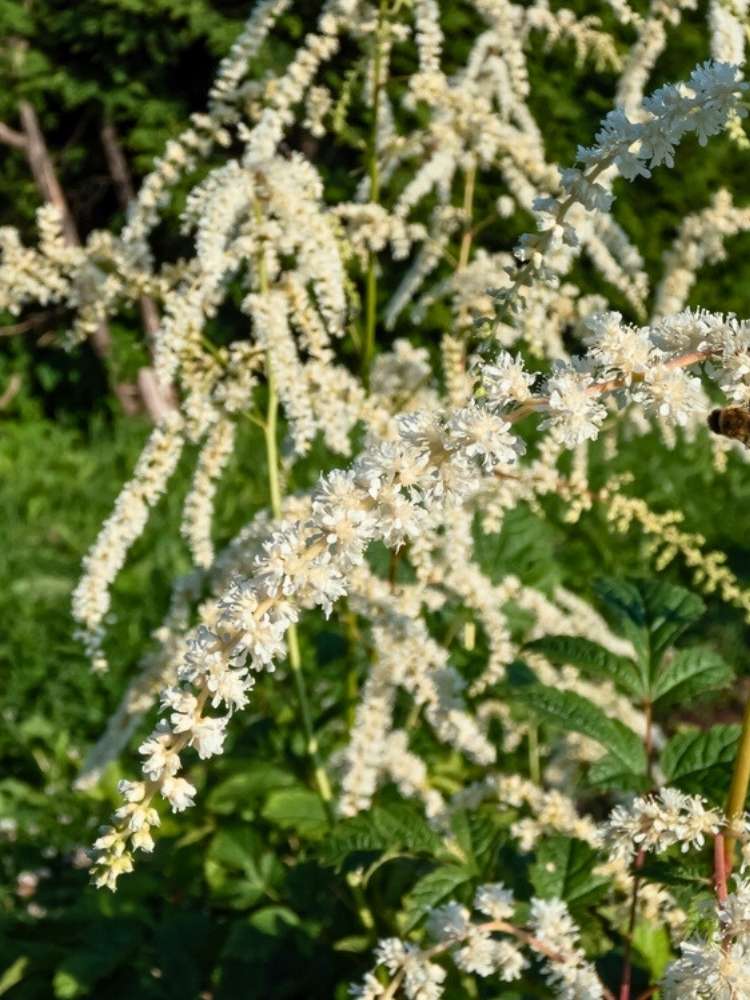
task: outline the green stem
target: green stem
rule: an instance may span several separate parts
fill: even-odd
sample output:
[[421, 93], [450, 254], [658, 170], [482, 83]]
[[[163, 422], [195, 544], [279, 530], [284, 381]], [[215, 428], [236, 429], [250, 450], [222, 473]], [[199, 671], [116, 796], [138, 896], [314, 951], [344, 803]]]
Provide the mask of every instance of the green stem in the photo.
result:
[[[750, 697], [744, 707], [741, 733], [734, 765], [733, 773], [727, 801], [726, 814], [730, 824], [742, 815], [745, 808], [750, 780]], [[725, 847], [728, 873], [731, 869], [734, 847], [736, 839], [729, 834], [725, 838]]]
[[[619, 995], [619, 1000], [630, 1000], [631, 996], [632, 974], [632, 952], [637, 916], [637, 908], [639, 892], [642, 880], [640, 872], [645, 862], [645, 852], [642, 848], [637, 853], [634, 864], [632, 893], [629, 912], [628, 925], [625, 941], [622, 972]], [[644, 746], [647, 762], [647, 776], [652, 779], [653, 717], [653, 707], [650, 700], [646, 700], [643, 706], [645, 721]]]
[[[306, 754], [311, 762], [316, 787], [324, 808], [328, 824], [333, 826], [335, 819], [332, 790], [328, 776], [320, 758], [318, 741], [314, 731], [311, 709], [303, 669], [297, 629], [295, 624], [291, 624], [287, 631], [288, 658], [294, 681], [304, 732]], [[268, 398], [264, 432], [268, 469], [269, 495], [273, 514], [276, 519], [281, 517], [282, 496], [277, 439], [279, 400], [271, 363], [267, 356], [266, 367]], [[353, 895], [356, 911], [363, 926], [369, 935], [374, 931], [375, 923], [362, 889], [360, 876], [354, 871], [347, 874], [347, 880]], [[259, 271], [261, 292], [265, 294], [269, 290], [265, 268], [262, 262]]]
[[[372, 124], [368, 152], [368, 169], [370, 182], [369, 201], [378, 204], [380, 195], [380, 180], [377, 147], [380, 99], [383, 86], [382, 73], [382, 42], [386, 8], [386, 0], [380, 0], [377, 25], [374, 39], [375, 43], [373, 70], [373, 93]], [[369, 386], [370, 369], [374, 355], [377, 311], [377, 255], [371, 250], [368, 255], [366, 286], [365, 326], [362, 356], [362, 374], [365, 387]]]
[[473, 207], [476, 178], [476, 166], [471, 166], [466, 172], [463, 203], [464, 225], [457, 266], [458, 271], [462, 270], [468, 265], [474, 232], [473, 227]]
[[[334, 822], [333, 798], [330, 782], [320, 760], [305, 681], [303, 673], [298, 634], [295, 624], [290, 624], [287, 634], [288, 657], [294, 680], [304, 730], [306, 752], [312, 763], [315, 782], [329, 821]], [[279, 460], [277, 440], [279, 401], [275, 378], [270, 360], [267, 354], [266, 359], [266, 371], [268, 395], [264, 432], [268, 470], [268, 479], [271, 508], [275, 518], [280, 519], [282, 510], [282, 490], [279, 472]], [[262, 295], [268, 293], [268, 277], [264, 258], [261, 253], [259, 264], [259, 284]]]
[[282, 499], [278, 463], [277, 433], [279, 401], [275, 381], [269, 362], [265, 365], [267, 372], [268, 398], [266, 418], [264, 426], [264, 431], [268, 468], [269, 493], [272, 511], [276, 518], [281, 517], [281, 505]]
[[[463, 228], [458, 257], [455, 262], [455, 273], [463, 271], [469, 263], [474, 235], [473, 218], [476, 181], [476, 166], [472, 165], [465, 172], [462, 210], [463, 216]], [[466, 338], [460, 337], [448, 336], [443, 343], [444, 361], [444, 371], [446, 375], [449, 397], [455, 405], [463, 395], [463, 391], [456, 385], [457, 393], [453, 391], [454, 380], [453, 375], [459, 369], [465, 372], [466, 364]], [[465, 330], [467, 323], [467, 308], [465, 304], [461, 307], [459, 318], [459, 330]], [[454, 350], [460, 350], [460, 358], [451, 355]]]
[[531, 780], [537, 785], [541, 785], [541, 773], [538, 734], [538, 727], [536, 723], [530, 721], [528, 729], [528, 745], [529, 771]]
[[[333, 798], [330, 782], [319, 758], [319, 748], [312, 721], [312, 715], [303, 672], [297, 628], [295, 624], [290, 624], [287, 633], [288, 659], [293, 675], [304, 731], [306, 752], [312, 763], [315, 782], [329, 820], [334, 821]], [[268, 361], [266, 367], [268, 391], [267, 415], [264, 429], [268, 467], [269, 491], [272, 511], [276, 519], [281, 517], [282, 494], [279, 473], [277, 434], [279, 401], [271, 365]]]
[[355, 653], [362, 645], [362, 636], [359, 629], [356, 616], [347, 603], [344, 609], [342, 616], [346, 629], [349, 642], [348, 666], [345, 684], [346, 700], [346, 715], [347, 729], [351, 730], [356, 720], [356, 712], [359, 690], [357, 663]]

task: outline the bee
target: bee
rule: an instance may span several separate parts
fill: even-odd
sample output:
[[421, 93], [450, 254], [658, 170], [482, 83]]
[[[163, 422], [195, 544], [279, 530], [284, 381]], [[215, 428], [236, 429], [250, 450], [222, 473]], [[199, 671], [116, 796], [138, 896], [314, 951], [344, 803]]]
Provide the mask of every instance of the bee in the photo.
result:
[[708, 417], [708, 426], [713, 432], [739, 441], [750, 448], [750, 408], [739, 406], [730, 406], [713, 410]]

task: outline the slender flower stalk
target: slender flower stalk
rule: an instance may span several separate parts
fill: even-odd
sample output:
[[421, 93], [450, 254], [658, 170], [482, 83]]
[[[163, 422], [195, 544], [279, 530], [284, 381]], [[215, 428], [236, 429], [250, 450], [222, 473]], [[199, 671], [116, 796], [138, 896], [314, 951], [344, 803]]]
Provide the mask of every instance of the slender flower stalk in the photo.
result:
[[[641, 870], [645, 862], [646, 852], [641, 848], [636, 855], [633, 865], [634, 874], [623, 958], [623, 966], [619, 994], [619, 1000], [630, 1000], [632, 984], [632, 952], [638, 909], [639, 892], [642, 884]], [[653, 706], [648, 698], [644, 704], [645, 723], [644, 746], [647, 763], [647, 775], [651, 778], [652, 770]]]
[[464, 186], [464, 194], [462, 210], [464, 223], [457, 266], [458, 271], [463, 270], [469, 262], [474, 231], [473, 216], [474, 197], [476, 185], [477, 167], [473, 164], [467, 169]]
[[726, 866], [727, 872], [731, 872], [736, 838], [731, 831], [731, 825], [741, 817], [745, 809], [750, 781], [750, 697], [744, 707], [740, 737], [734, 763], [732, 778], [727, 800], [726, 812], [730, 825], [730, 829], [724, 839], [726, 856]]
[[714, 884], [717, 900], [721, 904], [725, 903], [728, 895], [727, 878], [728, 874], [726, 860], [727, 855], [724, 834], [718, 833], [714, 840]]
[[[289, 665], [293, 676], [305, 741], [305, 751], [311, 763], [315, 784], [329, 823], [333, 824], [335, 819], [334, 798], [329, 778], [321, 759], [319, 745], [314, 726], [303, 666], [296, 624], [290, 623], [286, 633]], [[267, 367], [268, 402], [264, 426], [271, 507], [275, 519], [279, 520], [282, 516], [282, 493], [280, 480], [277, 435], [279, 401], [271, 366]], [[347, 873], [347, 881], [352, 892], [356, 909], [362, 925], [369, 934], [375, 927], [374, 917], [368, 905], [357, 872]], [[261, 283], [265, 284], [265, 270], [261, 266]]]
[[[374, 50], [373, 55], [372, 121], [367, 152], [369, 184], [369, 202], [374, 205], [378, 205], [380, 198], [380, 175], [378, 141], [380, 122], [380, 108], [381, 96], [384, 85], [383, 74], [383, 51], [384, 35], [386, 26], [387, 0], [379, 0], [377, 23], [373, 39]], [[369, 387], [370, 373], [375, 351], [377, 317], [378, 283], [378, 266], [376, 253], [371, 249], [368, 254], [366, 278], [365, 327], [363, 342], [362, 371], [365, 387]]]

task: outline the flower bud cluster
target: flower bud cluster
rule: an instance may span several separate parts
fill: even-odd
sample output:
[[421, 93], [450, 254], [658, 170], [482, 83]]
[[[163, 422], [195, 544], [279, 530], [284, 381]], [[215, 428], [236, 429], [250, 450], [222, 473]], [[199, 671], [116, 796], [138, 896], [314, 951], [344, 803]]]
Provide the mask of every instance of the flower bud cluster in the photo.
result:
[[516, 982], [533, 959], [541, 961], [544, 978], [559, 997], [570, 1000], [582, 997], [598, 1000], [604, 996], [604, 988], [593, 966], [587, 962], [578, 943], [579, 931], [563, 900], [534, 898], [531, 901], [530, 922], [527, 930], [511, 922], [516, 908], [513, 893], [500, 883], [480, 885], [473, 899], [474, 920], [469, 909], [453, 900], [429, 912], [426, 923], [429, 936], [437, 942], [426, 948], [396, 938], [381, 939], [374, 957], [390, 976], [390, 995], [373, 973], [368, 973], [363, 982], [351, 987], [350, 995], [358, 1000], [376, 1000], [379, 996], [391, 995], [399, 985], [409, 1000], [440, 1000], [447, 973], [443, 965], [434, 960], [449, 958], [460, 972], [494, 978], [504, 983]]
[[687, 795], [673, 788], [663, 788], [656, 795], [637, 798], [628, 806], [616, 806], [607, 822], [605, 836], [609, 845], [615, 854], [627, 858], [635, 855], [639, 850], [661, 853], [676, 845], [680, 845], [682, 851], [701, 848], [722, 829], [725, 822], [719, 810], [708, 808], [700, 797]]

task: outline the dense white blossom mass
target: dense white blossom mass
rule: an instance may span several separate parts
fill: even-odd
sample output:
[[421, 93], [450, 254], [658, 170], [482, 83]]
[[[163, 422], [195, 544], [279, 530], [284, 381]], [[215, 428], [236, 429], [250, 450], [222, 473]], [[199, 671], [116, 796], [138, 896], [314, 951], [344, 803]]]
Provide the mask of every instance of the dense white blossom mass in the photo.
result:
[[[551, 635], [581, 637], [632, 663], [635, 651], [586, 601], [564, 589], [529, 586], [514, 572], [492, 579], [476, 557], [475, 532], [497, 533], [510, 510], [555, 494], [571, 523], [599, 504], [613, 532], [637, 526], [653, 545], [658, 569], [682, 557], [699, 585], [750, 615], [750, 600], [720, 553], [706, 552], [701, 538], [680, 526], [680, 512], [655, 513], [616, 476], [594, 491], [588, 481], [588, 448], [616, 452], [618, 426], [633, 436], [656, 427], [668, 445], [679, 429], [694, 436], [719, 393], [731, 403], [750, 405], [750, 321], [686, 306], [699, 267], [725, 258], [725, 240], [750, 228], [750, 215], [723, 190], [682, 224], [654, 290], [640, 253], [611, 212], [619, 185], [673, 165], [679, 144], [691, 132], [701, 145], [722, 131], [743, 139], [746, 2], [711, 0], [709, 17], [712, 56], [682, 81], [644, 95], [650, 73], [689, 1], [655, 0], [643, 16], [621, 0], [609, 6], [637, 40], [626, 55], [596, 19], [538, 1], [524, 7], [504, 0], [472, 0], [482, 25], [461, 68], [443, 71], [442, 7], [436, 0], [375, 9], [363, 0], [327, 0], [286, 67], [259, 77], [253, 62], [291, 0], [262, 0], [220, 67], [207, 107], [166, 150], [144, 181], [121, 233], [93, 232], [83, 248], [65, 245], [61, 219], [49, 205], [38, 210], [39, 245], [27, 248], [13, 229], [0, 228], [0, 308], [15, 314], [34, 301], [71, 308], [73, 340], [146, 293], [158, 301], [162, 322], [153, 343], [155, 371], [176, 393], [180, 408], [156, 427], [85, 560], [72, 611], [97, 669], [106, 669], [106, 628], [116, 576], [190, 443], [198, 453], [180, 524], [195, 570], [175, 583], [170, 610], [101, 740], [90, 753], [80, 784], [91, 784], [126, 744], [144, 713], [159, 703], [159, 720], [140, 746], [142, 778], [120, 782], [122, 804], [94, 844], [93, 880], [111, 889], [134, 865], [134, 852], [153, 850], [161, 798], [177, 814], [193, 807], [198, 792], [186, 774], [191, 760], [217, 757], [260, 676], [285, 661], [301, 676], [296, 625], [311, 608], [331, 616], [346, 602], [347, 623], [366, 630], [371, 653], [345, 744], [322, 766], [314, 734], [306, 737], [322, 797], [344, 818], [367, 810], [384, 783], [417, 802], [445, 841], [456, 811], [490, 802], [515, 811], [508, 834], [524, 853], [551, 834], [566, 835], [601, 853], [615, 925], [624, 925], [631, 896], [634, 916], [663, 921], [681, 947], [660, 988], [665, 999], [750, 997], [750, 882], [741, 874], [713, 914], [714, 931], [685, 938], [686, 913], [665, 887], [639, 884], [637, 869], [647, 853], [700, 851], [728, 832], [746, 846], [750, 831], [696, 797], [667, 788], [615, 805], [605, 823], [586, 815], [565, 791], [572, 768], [602, 762], [603, 748], [585, 733], [568, 733], [545, 765], [544, 784], [502, 772], [502, 757], [535, 738], [533, 727], [496, 694], [525, 642]], [[560, 999], [612, 998], [587, 953], [580, 929], [563, 899], [534, 897], [522, 908], [504, 883], [486, 883], [474, 894], [431, 907], [422, 937], [386, 937], [376, 946], [376, 968], [351, 990], [355, 997], [436, 1000], [444, 993], [447, 968], [512, 984], [531, 968]], [[620, 72], [616, 105], [572, 166], [548, 161], [543, 127], [531, 115], [525, 46], [537, 31], [551, 44], [572, 43], [579, 61]], [[302, 121], [313, 151], [345, 130], [348, 96], [332, 93], [323, 71], [344, 44], [360, 50], [362, 86], [373, 122], [365, 169], [343, 196], [305, 152], [288, 150], [292, 127]], [[268, 505], [220, 552], [213, 539], [213, 508], [220, 481], [247, 421], [262, 430], [269, 481]], [[582, 696], [651, 745], [652, 716], [609, 682], [529, 652], [527, 662], [544, 685]], [[149, 240], [178, 182], [202, 167], [179, 220], [194, 249], [187, 261], [157, 263]], [[493, 225], [498, 232], [518, 212], [531, 213], [537, 229], [503, 250], [482, 246], [473, 201], [492, 177]], [[464, 758], [479, 777], [459, 789], [435, 779], [411, 737], [416, 721], [439, 744]], [[487, 648], [481, 671], [467, 682], [450, 645], [432, 635], [428, 615], [458, 606], [464, 610], [464, 649]], [[300, 495], [284, 496], [288, 472], [318, 441], [346, 460]], [[231, 306], [244, 332], [231, 342], [213, 343], [210, 323]], [[581, 254], [622, 306], [576, 284]], [[391, 58], [402, 47], [416, 66], [399, 92], [388, 87]], [[451, 318], [438, 343], [420, 328], [434, 306]], [[420, 330], [420, 337], [374, 344], [379, 310], [385, 329]], [[376, 573], [368, 557], [377, 542], [391, 551], [388, 574]], [[362, 357], [362, 377], [352, 372], [350, 345]], [[731, 445], [715, 443], [717, 468]], [[527, 617], [521, 640], [511, 617]], [[220, 166], [209, 156], [230, 149]], [[405, 699], [411, 723], [398, 714]]]

